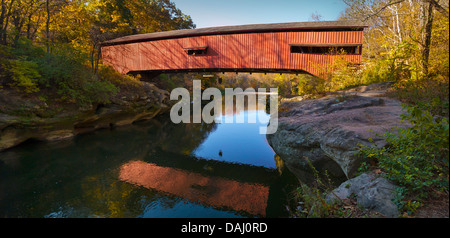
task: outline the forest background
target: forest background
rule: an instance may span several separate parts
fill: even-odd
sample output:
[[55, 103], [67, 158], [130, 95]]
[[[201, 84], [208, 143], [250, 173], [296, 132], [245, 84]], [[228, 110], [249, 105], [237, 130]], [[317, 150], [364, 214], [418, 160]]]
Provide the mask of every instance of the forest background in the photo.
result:
[[[130, 77], [118, 75], [111, 69], [101, 63], [100, 42], [127, 35], [181, 29], [196, 28], [192, 20], [168, 0], [141, 0], [135, 1], [113, 0], [102, 1], [96, 0], [1, 0], [0, 19], [0, 86], [4, 88], [14, 88], [26, 94], [56, 92], [55, 96], [66, 101], [82, 104], [108, 100], [108, 94], [113, 95], [117, 90], [117, 78]], [[278, 87], [282, 96], [311, 94], [316, 95], [357, 86], [380, 82], [392, 82], [396, 90], [395, 95], [406, 102], [416, 104], [431, 102], [436, 97], [432, 110], [439, 114], [448, 115], [449, 35], [448, 1], [432, 0], [345, 0], [348, 7], [338, 20], [355, 19], [368, 25], [364, 35], [363, 55], [362, 64], [352, 65], [342, 59], [323, 69], [322, 77], [313, 77], [309, 75], [269, 74], [222, 74], [205, 81], [204, 87], [211, 86], [225, 87], [229, 86], [242, 87]], [[190, 85], [192, 78], [200, 78], [202, 74], [179, 74], [177, 75], [161, 75], [158, 79], [159, 84], [167, 89]], [[313, 14], [311, 19], [321, 20], [321, 16]], [[217, 77], [222, 77], [223, 85], [217, 84]]]

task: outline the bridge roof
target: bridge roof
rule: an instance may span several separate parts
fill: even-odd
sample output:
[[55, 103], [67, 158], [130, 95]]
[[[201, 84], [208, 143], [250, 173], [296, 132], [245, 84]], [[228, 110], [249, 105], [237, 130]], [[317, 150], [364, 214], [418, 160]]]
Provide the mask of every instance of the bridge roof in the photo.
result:
[[346, 21], [325, 21], [303, 22], [280, 23], [264, 24], [254, 24], [244, 25], [226, 26], [191, 29], [177, 30], [133, 35], [131, 35], [114, 39], [112, 40], [103, 42], [101, 46], [112, 45], [125, 44], [139, 42], [176, 38], [196, 36], [211, 35], [233, 34], [238, 33], [254, 33], [273, 32], [296, 31], [318, 31], [341, 30], [360, 30], [368, 26], [359, 21], [350, 20]]

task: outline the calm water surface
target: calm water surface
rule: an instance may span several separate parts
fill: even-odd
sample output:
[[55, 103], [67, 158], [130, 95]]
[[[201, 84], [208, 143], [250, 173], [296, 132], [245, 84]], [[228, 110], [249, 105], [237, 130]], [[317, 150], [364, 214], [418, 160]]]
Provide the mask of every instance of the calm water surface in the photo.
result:
[[[296, 185], [296, 180], [288, 170], [282, 167], [282, 163], [267, 143], [265, 135], [259, 134], [259, 127], [268, 123], [249, 124], [251, 123], [173, 124], [167, 115], [161, 115], [154, 119], [127, 126], [96, 131], [92, 133], [80, 135], [70, 140], [50, 143], [31, 141], [22, 145], [0, 153], [0, 217], [183, 217], [287, 217], [286, 206], [289, 190]], [[255, 113], [266, 121], [268, 116], [264, 111], [247, 110], [227, 116], [235, 117], [246, 117]]]

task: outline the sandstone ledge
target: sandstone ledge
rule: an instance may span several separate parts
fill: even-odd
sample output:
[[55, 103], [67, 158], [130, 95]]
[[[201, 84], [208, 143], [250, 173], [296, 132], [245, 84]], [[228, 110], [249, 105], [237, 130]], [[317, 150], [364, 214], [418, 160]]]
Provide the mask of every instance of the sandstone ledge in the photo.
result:
[[42, 141], [52, 141], [69, 139], [79, 134], [92, 131], [103, 128], [127, 125], [136, 121], [150, 119], [157, 115], [170, 109], [171, 102], [169, 99], [169, 92], [158, 88], [150, 83], [143, 82], [143, 89], [138, 92], [127, 92], [126, 96], [116, 97], [112, 99], [110, 103], [103, 105], [93, 105], [87, 108], [67, 108], [59, 113], [50, 117], [42, 117], [37, 113], [28, 113], [34, 111], [45, 112], [48, 106], [39, 101], [33, 101], [16, 95], [16, 94], [3, 91], [0, 96], [0, 103], [7, 104], [11, 108], [24, 107], [29, 115], [25, 116], [5, 113], [0, 111], [0, 151], [7, 149], [20, 144], [30, 139]]
[[340, 168], [347, 178], [353, 178], [362, 161], [354, 154], [359, 145], [372, 146], [371, 140], [379, 147], [386, 145], [384, 139], [379, 136], [387, 132], [392, 128], [404, 126], [400, 115], [406, 112], [402, 110], [401, 102], [383, 96], [389, 84], [377, 84], [337, 93], [319, 99], [303, 100], [298, 101], [292, 100], [284, 102], [279, 106], [286, 110], [279, 113], [277, 132], [267, 136], [268, 141], [274, 150], [284, 161], [286, 165], [297, 177], [302, 177], [299, 173], [302, 167], [307, 166], [306, 159], [310, 160], [314, 166], [330, 168], [334, 162]]

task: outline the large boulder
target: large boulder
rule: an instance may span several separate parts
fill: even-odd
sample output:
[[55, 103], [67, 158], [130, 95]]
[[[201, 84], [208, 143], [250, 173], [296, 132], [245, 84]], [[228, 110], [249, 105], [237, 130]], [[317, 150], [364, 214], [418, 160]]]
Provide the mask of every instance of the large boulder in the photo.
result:
[[386, 217], [397, 217], [401, 214], [393, 201], [396, 195], [396, 189], [397, 187], [386, 179], [382, 177], [372, 174], [364, 173], [343, 183], [326, 196], [327, 202], [332, 203], [341, 201], [350, 198], [350, 196], [355, 196], [357, 203], [361, 208], [380, 213], [381, 214]]
[[368, 90], [366, 86], [362, 90], [332, 95], [323, 98], [297, 101], [293, 100], [281, 104], [278, 122], [278, 129], [276, 133], [267, 135], [268, 142], [274, 150], [284, 161], [286, 165], [294, 174], [307, 164], [304, 160], [309, 159], [314, 166], [330, 167], [330, 163], [335, 163], [343, 172], [347, 178], [352, 178], [359, 167], [361, 162], [355, 152], [360, 145], [373, 146], [372, 141], [377, 148], [385, 145], [385, 140], [379, 136], [387, 132], [392, 128], [404, 126], [400, 114], [405, 113], [402, 109], [401, 102], [381, 96], [378, 88], [370, 87], [374, 90]]

